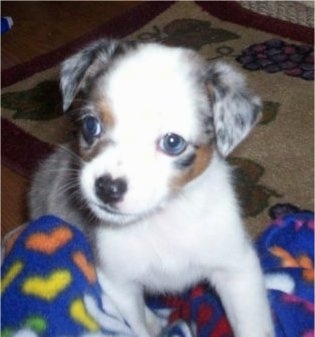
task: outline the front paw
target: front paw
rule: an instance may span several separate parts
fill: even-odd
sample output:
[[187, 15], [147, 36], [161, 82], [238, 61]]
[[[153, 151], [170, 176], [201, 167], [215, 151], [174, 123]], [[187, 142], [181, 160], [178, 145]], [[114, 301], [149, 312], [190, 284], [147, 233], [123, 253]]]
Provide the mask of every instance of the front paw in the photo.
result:
[[171, 337], [176, 336], [193, 337], [197, 336], [197, 329], [193, 322], [190, 326], [186, 321], [182, 320], [179, 320], [163, 329], [163, 330], [162, 334], [158, 337]]
[[240, 333], [238, 333], [234, 336], [239, 337], [275, 337], [272, 326], [271, 328], [265, 329], [258, 328], [254, 329], [255, 328], [249, 329]]
[[161, 336], [162, 334], [163, 327], [165, 327], [167, 323], [167, 320], [163, 320], [163, 319], [155, 315], [150, 309], [146, 308], [145, 314], [146, 320], [146, 324], [148, 328], [150, 335], [150, 336], [157, 337]]

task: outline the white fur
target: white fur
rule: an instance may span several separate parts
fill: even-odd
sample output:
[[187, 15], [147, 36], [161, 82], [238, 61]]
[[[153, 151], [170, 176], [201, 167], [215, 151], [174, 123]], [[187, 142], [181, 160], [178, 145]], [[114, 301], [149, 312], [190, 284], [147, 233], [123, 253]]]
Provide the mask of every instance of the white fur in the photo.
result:
[[[215, 155], [206, 171], [183, 188], [180, 194], [173, 198], [168, 198], [169, 189], [168, 182], [173, 173], [172, 159], [156, 150], [156, 139], [168, 132], [174, 132], [185, 137], [189, 141], [195, 139], [200, 128], [196, 115], [196, 101], [203, 106], [209, 103], [192, 86], [190, 79], [190, 64], [182, 61], [184, 54], [180, 48], [173, 55], [159, 46], [154, 45], [126, 58], [114, 69], [104, 85], [107, 89], [106, 95], [114, 115], [116, 124], [111, 138], [115, 145], [95, 159], [94, 163], [82, 171], [82, 176], [98, 175], [94, 171], [103, 170], [102, 163], [106, 162], [106, 172], [127, 178], [129, 188], [124, 200], [117, 206], [122, 213], [144, 213], [157, 206], [161, 207], [158, 211], [130, 226], [119, 228], [99, 228], [96, 235], [100, 261], [99, 274], [104, 288], [112, 298], [135, 331], [140, 336], [149, 336], [150, 332], [156, 334], [159, 329], [156, 321], [146, 308], [147, 328], [143, 320], [143, 290], [158, 292], [179, 292], [205, 278], [215, 286], [221, 297], [237, 337], [269, 337], [273, 336], [272, 325], [261, 272], [257, 258], [244, 233], [236, 200], [231, 186], [229, 169], [219, 155]], [[133, 64], [141, 63], [141, 75]]]
[[101, 253], [99, 270], [100, 280], [105, 289], [110, 295], [139, 336], [150, 336], [141, 319], [142, 301], [139, 297], [144, 289], [155, 292], [179, 292], [203, 279], [209, 280], [216, 288], [220, 295], [236, 335], [240, 337], [273, 337], [271, 320], [258, 261], [242, 229], [241, 220], [238, 215], [237, 206], [229, 182], [229, 173], [225, 163], [216, 157], [207, 171], [188, 186], [179, 197], [173, 200], [160, 212], [147, 219], [129, 227], [105, 229], [99, 229], [97, 235], [97, 247]]
[[[153, 45], [125, 58], [106, 78], [106, 82], [99, 85], [99, 92], [106, 88], [107, 104], [110, 110], [114, 112], [115, 126], [109, 137], [113, 145], [84, 167], [81, 174], [81, 182], [83, 192], [94, 206], [99, 203], [92, 189], [96, 178], [107, 173], [111, 174], [113, 178], [126, 177], [128, 182], [128, 192], [123, 201], [118, 206], [122, 213], [145, 213], [160, 205], [166, 198], [169, 192], [168, 183], [174, 173], [173, 160], [157, 149], [158, 138], [169, 132], [184, 135], [186, 140], [190, 141], [195, 139], [200, 126], [197, 118], [196, 101], [201, 102], [208, 110], [208, 100], [193, 88], [189, 77], [190, 65], [182, 62], [185, 55], [181, 49], [176, 50], [176, 54], [170, 54], [167, 49], [157, 45]], [[95, 212], [101, 217], [108, 216], [99, 207], [94, 207]], [[135, 61], [141, 65], [141, 74], [134, 65]], [[98, 95], [104, 95], [101, 91]]]

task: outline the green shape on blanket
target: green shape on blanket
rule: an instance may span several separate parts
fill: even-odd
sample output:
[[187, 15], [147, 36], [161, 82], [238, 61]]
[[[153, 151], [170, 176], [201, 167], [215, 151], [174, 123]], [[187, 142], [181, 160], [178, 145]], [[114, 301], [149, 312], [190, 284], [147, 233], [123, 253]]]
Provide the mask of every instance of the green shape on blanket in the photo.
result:
[[13, 336], [14, 331], [12, 329], [8, 328], [7, 328], [3, 330], [1, 330], [1, 337], [9, 337]]
[[28, 331], [30, 330], [40, 335], [44, 333], [46, 331], [47, 327], [47, 323], [45, 319], [39, 316], [31, 316], [23, 322], [23, 323], [19, 330], [11, 328], [5, 328], [5, 329], [1, 331], [1, 337], [12, 337], [14, 336], [20, 332], [25, 330]]
[[30, 328], [32, 330], [39, 333], [43, 333], [47, 328], [47, 323], [44, 319], [39, 316], [29, 317], [25, 322], [25, 326]]

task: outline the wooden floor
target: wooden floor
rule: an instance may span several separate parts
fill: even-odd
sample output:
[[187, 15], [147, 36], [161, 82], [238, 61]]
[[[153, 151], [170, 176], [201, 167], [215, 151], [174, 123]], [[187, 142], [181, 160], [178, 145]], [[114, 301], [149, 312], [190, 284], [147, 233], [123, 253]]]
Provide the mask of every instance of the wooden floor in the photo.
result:
[[[63, 45], [77, 37], [93, 29], [114, 17], [120, 15], [129, 8], [139, 5], [140, 1], [69, 1], [65, 2], [33, 1], [20, 2], [10, 1], [1, 1], [2, 16], [11, 16], [15, 22], [12, 30], [2, 36], [1, 51], [1, 64], [2, 70], [23, 62], [27, 61], [38, 55], [51, 51]], [[29, 181], [3, 165], [1, 165], [1, 237], [13, 228], [21, 224], [27, 220], [26, 193]], [[5, 146], [3, 141], [1, 146]]]

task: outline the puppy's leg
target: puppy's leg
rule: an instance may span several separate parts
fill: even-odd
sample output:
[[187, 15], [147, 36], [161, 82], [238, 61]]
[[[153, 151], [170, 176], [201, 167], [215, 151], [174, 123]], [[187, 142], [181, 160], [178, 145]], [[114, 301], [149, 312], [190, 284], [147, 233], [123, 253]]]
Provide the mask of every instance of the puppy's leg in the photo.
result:
[[[142, 288], [136, 284], [130, 283], [119, 284], [108, 280], [101, 272], [98, 272], [99, 279], [101, 286], [118, 310], [122, 316], [128, 323], [135, 334], [140, 337], [153, 337], [159, 333], [155, 320], [152, 319], [153, 314], [145, 306]], [[151, 326], [147, 329], [146, 322], [149, 317]], [[153, 331], [149, 332], [150, 327]]]
[[218, 292], [236, 337], [273, 337], [274, 333], [271, 315], [267, 299], [267, 295], [259, 262], [253, 250], [249, 247], [246, 254], [238, 265], [214, 272], [211, 276], [211, 280]]
[[158, 317], [147, 307], [145, 307], [145, 313], [146, 323], [148, 327], [151, 336], [159, 336], [163, 328], [163, 327], [167, 325], [167, 320], [164, 321]]

